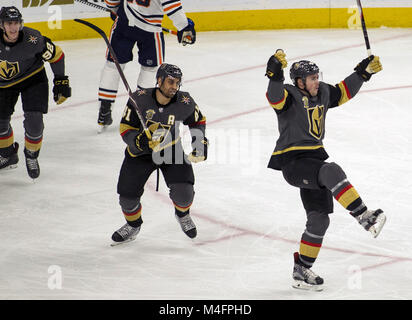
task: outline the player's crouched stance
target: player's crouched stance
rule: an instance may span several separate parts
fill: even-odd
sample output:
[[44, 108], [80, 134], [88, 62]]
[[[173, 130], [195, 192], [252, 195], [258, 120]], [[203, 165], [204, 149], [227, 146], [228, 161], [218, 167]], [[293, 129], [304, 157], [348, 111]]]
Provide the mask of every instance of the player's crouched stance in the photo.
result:
[[54, 85], [53, 89], [54, 99], [58, 105], [71, 96], [71, 90], [68, 78], [65, 74], [64, 54], [60, 47], [53, 44], [51, 40], [43, 36], [36, 30], [23, 26], [22, 15], [15, 6], [2, 7], [0, 13], [0, 152], [0, 170], [17, 167], [19, 143], [14, 142], [13, 130], [10, 124], [11, 116], [14, 112], [15, 106], [20, 95], [24, 114], [25, 143], [24, 152], [26, 159], [26, 166], [28, 174], [32, 179], [38, 178], [40, 174], [38, 159], [43, 137], [43, 114], [47, 113], [49, 92], [48, 81], [44, 67], [44, 61], [49, 62], [54, 75]]
[[369, 80], [372, 75], [382, 70], [379, 57], [371, 56], [363, 60], [355, 67], [355, 71], [341, 82], [335, 86], [319, 81], [319, 69], [315, 63], [304, 60], [293, 63], [290, 69], [290, 77], [294, 85], [284, 84], [283, 68], [287, 67], [286, 55], [282, 50], [278, 50], [269, 60], [267, 64], [266, 76], [270, 79], [267, 92], [267, 98], [277, 115], [280, 134], [268, 165], [269, 168], [282, 171], [283, 176], [289, 184], [300, 189], [301, 200], [306, 211], [307, 221], [305, 230], [301, 237], [299, 252], [294, 252], [293, 288], [322, 291], [323, 279], [311, 270], [320, 250], [324, 236], [329, 225], [329, 214], [333, 212], [333, 198], [348, 211], [359, 223], [366, 230], [372, 233], [373, 237], [377, 237], [385, 223], [386, 218], [381, 209], [369, 210], [356, 190], [351, 184], [342, 168], [334, 162], [329, 163], [324, 161], [329, 157], [322, 144], [325, 130], [325, 118], [328, 110], [341, 105], [355, 96], [365, 81]]
[[[202, 114], [190, 94], [179, 90], [182, 79], [182, 72], [178, 67], [170, 64], [162, 64], [156, 73], [157, 87], [137, 91], [133, 93], [133, 97], [139, 107], [143, 121], [150, 132], [151, 138], [148, 138], [136, 111], [129, 99], [121, 120], [120, 131], [123, 140], [127, 145], [125, 156], [120, 172], [117, 189], [119, 196], [119, 203], [127, 223], [111, 235], [114, 245], [134, 240], [139, 232], [143, 222], [141, 217], [142, 207], [140, 199], [143, 194], [145, 185], [149, 177], [156, 169], [160, 170], [170, 191], [169, 195], [174, 205], [176, 218], [185, 234], [191, 238], [195, 238], [197, 234], [197, 229], [190, 216], [189, 212], [194, 196], [194, 175], [191, 162], [198, 162], [206, 160], [208, 143], [205, 137], [206, 118]], [[185, 155], [182, 144], [179, 129], [180, 123], [189, 126], [192, 139], [192, 146], [193, 150], [189, 155]]]

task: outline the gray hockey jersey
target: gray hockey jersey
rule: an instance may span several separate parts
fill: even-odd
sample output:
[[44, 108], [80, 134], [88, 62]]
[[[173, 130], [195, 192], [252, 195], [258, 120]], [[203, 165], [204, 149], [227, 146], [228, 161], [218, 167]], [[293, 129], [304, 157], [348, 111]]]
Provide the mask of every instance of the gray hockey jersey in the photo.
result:
[[325, 160], [328, 156], [323, 146], [323, 141], [325, 134], [325, 123], [327, 111], [330, 109], [341, 105], [356, 95], [363, 83], [362, 79], [357, 73], [353, 73], [335, 86], [322, 82], [319, 83], [319, 88], [317, 96], [313, 97], [306, 92], [293, 85], [284, 84], [278, 81], [270, 81], [266, 95], [270, 104], [277, 114], [278, 122], [279, 137], [269, 163], [268, 167], [278, 170], [286, 163], [295, 157], [310, 156]]
[[26, 27], [21, 30], [17, 42], [10, 44], [5, 42], [3, 38], [3, 31], [0, 29], [0, 88], [5, 88], [10, 87], [25, 80], [30, 77], [39, 72], [44, 68], [44, 61], [51, 63], [53, 74], [64, 75], [64, 64], [63, 60], [64, 54], [60, 47], [53, 44], [51, 40], [44, 36], [37, 30]]

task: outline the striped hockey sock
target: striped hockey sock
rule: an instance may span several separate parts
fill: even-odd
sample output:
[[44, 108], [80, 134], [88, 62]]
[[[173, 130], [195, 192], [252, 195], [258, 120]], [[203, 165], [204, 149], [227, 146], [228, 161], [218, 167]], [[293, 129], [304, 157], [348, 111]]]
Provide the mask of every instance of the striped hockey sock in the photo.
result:
[[331, 191], [335, 199], [346, 209], [350, 211], [351, 215], [357, 216], [363, 213], [367, 208], [363, 202], [355, 188], [351, 185], [347, 179], [344, 179], [331, 189]]
[[25, 137], [25, 148], [30, 154], [37, 155], [32, 157], [37, 157], [38, 154], [41, 148], [43, 137], [43, 135], [41, 135], [37, 137], [33, 137], [29, 136], [26, 132]]
[[141, 225], [142, 223], [143, 222], [141, 216], [142, 206], [139, 202], [138, 206], [131, 210], [124, 210], [123, 208], [123, 214], [126, 220], [129, 225], [136, 228], [137, 227]]
[[299, 253], [299, 260], [305, 267], [310, 268], [314, 263], [317, 257], [321, 247], [323, 239], [323, 236], [319, 236], [314, 234], [310, 234], [306, 229], [302, 235], [300, 244]]
[[8, 129], [6, 132], [0, 133], [0, 156], [8, 157], [13, 151], [15, 149], [13, 148], [14, 136], [13, 131], [11, 126], [10, 125]]
[[182, 217], [189, 213], [190, 208], [192, 204], [191, 202], [188, 206], [180, 206], [173, 202], [175, 207], [175, 212], [177, 216]]

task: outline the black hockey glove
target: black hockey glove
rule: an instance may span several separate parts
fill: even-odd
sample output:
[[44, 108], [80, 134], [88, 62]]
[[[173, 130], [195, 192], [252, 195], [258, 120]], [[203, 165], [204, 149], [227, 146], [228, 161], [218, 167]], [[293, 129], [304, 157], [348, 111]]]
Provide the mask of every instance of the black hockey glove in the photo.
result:
[[358, 75], [359, 74], [362, 77], [365, 82], [370, 80], [371, 76], [376, 73], [382, 70], [382, 66], [379, 60], [379, 56], [377, 56], [372, 55], [362, 60], [354, 69]]
[[284, 69], [287, 65], [286, 55], [282, 49], [278, 49], [275, 54], [270, 57], [267, 63], [266, 73], [265, 75], [270, 79], [276, 81], [283, 81], [285, 80], [284, 76], [283, 67]]
[[64, 102], [67, 98], [71, 97], [71, 88], [69, 85], [69, 81], [68, 76], [55, 76], [54, 80], [53, 81], [54, 85], [53, 90], [54, 100], [58, 105]]
[[[142, 154], [147, 154], [151, 153], [151, 149], [149, 146], [149, 142], [147, 137], [144, 131], [141, 132], [141, 133], [137, 135], [135, 143], [136, 145], [137, 150], [137, 154], [135, 155]], [[135, 149], [131, 152], [135, 153]]]
[[196, 40], [196, 32], [194, 27], [195, 25], [193, 21], [189, 18], [188, 19], [188, 25], [183, 29], [177, 32], [178, 42], [183, 44], [184, 47], [187, 44], [194, 44]]
[[[193, 150], [188, 156], [188, 160], [191, 162], [195, 163], [203, 161], [205, 161], [207, 158], [208, 145], [209, 145], [208, 139], [205, 136], [200, 142], [192, 143], [192, 146]], [[196, 138], [194, 137], [191, 139], [193, 140]]]

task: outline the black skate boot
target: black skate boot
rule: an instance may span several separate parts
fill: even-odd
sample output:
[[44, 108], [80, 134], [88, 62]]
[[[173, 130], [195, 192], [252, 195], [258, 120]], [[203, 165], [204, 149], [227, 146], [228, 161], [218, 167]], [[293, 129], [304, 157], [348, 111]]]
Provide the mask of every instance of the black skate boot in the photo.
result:
[[141, 224], [137, 227], [133, 227], [127, 223], [124, 225], [119, 229], [113, 233], [112, 238], [112, 240], [115, 242], [111, 245], [113, 246], [135, 240], [135, 239], [141, 228]]
[[35, 179], [39, 177], [40, 173], [40, 169], [39, 164], [37, 159], [39, 154], [39, 150], [34, 152], [29, 150], [25, 148], [24, 152], [26, 159], [26, 166], [28, 174], [32, 179]]
[[113, 104], [109, 101], [101, 101], [101, 106], [100, 106], [98, 118], [99, 132], [103, 131], [107, 126], [111, 125], [113, 121], [111, 113], [111, 104]]
[[17, 167], [17, 164], [19, 160], [18, 157], [18, 151], [19, 145], [17, 142], [13, 142], [15, 143], [12, 146], [11, 153], [7, 155], [0, 155], [0, 170], [2, 170], [13, 169]]
[[292, 275], [295, 282], [292, 286], [293, 288], [306, 290], [321, 291], [323, 290], [323, 286], [324, 280], [313, 272], [310, 268], [305, 267], [299, 260], [299, 253], [295, 251], [294, 256], [294, 266]]
[[386, 217], [383, 213], [383, 210], [379, 209], [375, 210], [367, 210], [365, 211], [361, 214], [355, 217], [365, 230], [370, 231], [374, 238], [378, 236], [382, 229], [386, 221]]
[[175, 212], [175, 216], [181, 227], [184, 233], [190, 238], [195, 238], [197, 235], [197, 230], [195, 225], [191, 218], [189, 213], [187, 213], [183, 215], [179, 215], [176, 213]]

